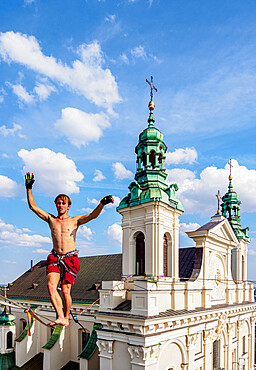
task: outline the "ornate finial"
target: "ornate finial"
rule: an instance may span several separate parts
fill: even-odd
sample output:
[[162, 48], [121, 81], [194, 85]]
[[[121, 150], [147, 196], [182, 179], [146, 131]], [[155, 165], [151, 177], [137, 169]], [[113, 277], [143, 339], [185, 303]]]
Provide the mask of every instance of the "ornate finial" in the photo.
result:
[[150, 93], [150, 97], [151, 99], [148, 106], [150, 111], [152, 112], [154, 109], [155, 105], [153, 101], [153, 91], [154, 89], [157, 93], [157, 90], [153, 83], [153, 76], [151, 76], [151, 81], [147, 81], [149, 80], [147, 78], [146, 81], [149, 85], [151, 90]]
[[6, 295], [7, 290], [8, 290], [10, 289], [6, 286], [5, 286], [2, 288], [0, 289], [4, 291], [4, 297], [7, 298], [7, 293]]
[[232, 164], [232, 160], [230, 159], [228, 163], [228, 164], [230, 167], [230, 172], [229, 179], [231, 182], [232, 179], [231, 170], [233, 166]]
[[220, 214], [220, 199], [221, 199], [220, 195], [220, 191], [218, 189], [218, 194], [216, 196], [218, 201], [218, 205], [217, 214]]

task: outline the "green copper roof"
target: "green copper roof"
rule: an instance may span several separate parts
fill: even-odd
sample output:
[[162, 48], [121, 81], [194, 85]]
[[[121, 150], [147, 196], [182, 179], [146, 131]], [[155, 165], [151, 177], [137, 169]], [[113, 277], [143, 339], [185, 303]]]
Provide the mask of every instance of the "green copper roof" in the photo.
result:
[[51, 350], [53, 347], [58, 341], [61, 335], [61, 333], [64, 327], [63, 325], [58, 324], [54, 326], [54, 330], [52, 334], [46, 344], [41, 348], [46, 349]]
[[10, 353], [0, 354], [0, 369], [3, 370], [7, 370], [12, 369], [15, 365], [15, 352], [8, 352]]
[[102, 325], [100, 324], [94, 324], [93, 329], [90, 335], [89, 339], [81, 353], [77, 356], [79, 357], [77, 358], [90, 359], [97, 347], [97, 343], [96, 345], [97, 339], [97, 334], [96, 329], [98, 329], [102, 328]]
[[241, 221], [240, 216], [240, 206], [241, 202], [238, 197], [237, 193], [233, 190], [232, 178], [230, 174], [229, 181], [228, 192], [222, 197], [223, 203], [221, 204], [222, 210], [222, 215], [228, 219], [234, 231], [237, 238], [239, 239], [243, 239], [248, 242], [250, 242], [250, 239], [248, 234], [249, 228], [249, 227], [242, 229], [240, 222]]
[[166, 182], [167, 175], [165, 166], [165, 162], [167, 147], [163, 140], [163, 135], [154, 125], [155, 120], [154, 119], [152, 110], [150, 110], [148, 122], [148, 126], [139, 136], [139, 141], [135, 149], [137, 156], [137, 170], [135, 176], [135, 181], [129, 185], [129, 194], [121, 200], [118, 209], [129, 207], [140, 204], [153, 201], [161, 201], [176, 209], [184, 211], [182, 203], [177, 199], [176, 194], [178, 187], [176, 183], [169, 186]]
[[9, 314], [4, 311], [3, 310], [0, 314], [0, 326], [6, 326], [15, 325], [14, 320], [15, 320], [15, 316], [14, 315], [9, 313]]

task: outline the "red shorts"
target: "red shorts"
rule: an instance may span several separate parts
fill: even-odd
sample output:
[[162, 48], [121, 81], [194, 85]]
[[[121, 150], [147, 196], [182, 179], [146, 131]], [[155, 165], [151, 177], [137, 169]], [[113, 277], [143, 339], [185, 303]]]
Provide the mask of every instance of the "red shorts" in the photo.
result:
[[[70, 272], [66, 270], [65, 268], [64, 276], [63, 280], [65, 280], [71, 284], [73, 285], [75, 283], [75, 279], [76, 277], [72, 274], [76, 275], [79, 271], [80, 267], [79, 259], [77, 255], [72, 255], [74, 256], [70, 256], [64, 257], [62, 259]], [[52, 272], [61, 273], [61, 268], [59, 265], [49, 266], [49, 265], [58, 263], [58, 257], [53, 254], [49, 254], [47, 258], [46, 264], [47, 268], [47, 274]], [[73, 274], [70, 273], [71, 271]]]

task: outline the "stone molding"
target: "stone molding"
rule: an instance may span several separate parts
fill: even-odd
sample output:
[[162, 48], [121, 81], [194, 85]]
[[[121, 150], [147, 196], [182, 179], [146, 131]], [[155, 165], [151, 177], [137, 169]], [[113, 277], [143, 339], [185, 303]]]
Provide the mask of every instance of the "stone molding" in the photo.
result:
[[99, 350], [99, 356], [102, 356], [112, 358], [113, 354], [113, 340], [106, 340], [98, 339], [96, 343]]
[[144, 363], [150, 360], [150, 362], [154, 362], [158, 360], [161, 348], [161, 344], [151, 346], [147, 347], [130, 345], [128, 347], [128, 351], [131, 357], [131, 362], [136, 364], [140, 363]]

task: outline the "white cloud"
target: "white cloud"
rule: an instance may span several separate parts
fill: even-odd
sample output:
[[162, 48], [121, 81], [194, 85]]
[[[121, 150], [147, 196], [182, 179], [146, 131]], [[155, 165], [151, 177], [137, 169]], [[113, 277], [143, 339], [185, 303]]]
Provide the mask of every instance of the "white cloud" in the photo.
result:
[[1, 133], [4, 137], [5, 136], [11, 135], [14, 136], [16, 132], [19, 138], [25, 138], [25, 135], [22, 134], [18, 131], [22, 130], [22, 127], [19, 125], [15, 123], [13, 124], [13, 128], [6, 128], [6, 125], [0, 126], [0, 135]]
[[80, 210], [86, 214], [88, 214], [92, 212], [94, 210], [92, 208], [88, 207], [87, 208], [83, 208]]
[[[206, 167], [200, 174], [199, 178], [196, 178], [195, 173], [191, 171], [183, 169], [179, 169], [167, 170], [168, 176], [168, 183], [177, 183], [179, 187], [179, 191], [177, 192], [177, 196], [183, 203], [186, 213], [199, 213], [203, 215], [211, 216], [217, 212], [217, 205], [216, 194], [219, 189], [222, 197], [227, 192], [228, 188], [229, 165], [227, 163], [224, 168], [218, 168], [214, 166]], [[233, 188], [237, 193], [239, 198], [242, 202], [241, 207], [241, 211], [250, 212], [256, 212], [256, 196], [255, 192], [256, 184], [256, 170], [250, 170], [244, 166], [240, 166], [236, 160], [232, 160], [232, 166]]]
[[112, 23], [114, 23], [116, 18], [116, 15], [115, 14], [112, 14], [108, 15], [106, 18], [105, 16], [105, 21]]
[[92, 141], [98, 141], [103, 134], [103, 129], [111, 126], [105, 114], [101, 113], [97, 114], [90, 114], [82, 111], [78, 109], [67, 107], [69, 108], [62, 109], [62, 117], [55, 122], [55, 127], [61, 134], [65, 135], [72, 144], [78, 147], [85, 145]]
[[48, 237], [44, 237], [40, 235], [36, 234], [34, 234], [30, 235], [24, 232], [20, 229], [13, 225], [3, 223], [5, 222], [1, 220], [0, 221], [0, 244], [10, 245], [17, 246], [39, 246], [43, 243], [51, 243], [51, 239]]
[[44, 249], [40, 248], [39, 249], [33, 250], [32, 253], [43, 254], [49, 254], [49, 250]]
[[119, 206], [120, 201], [121, 199], [117, 196], [113, 196], [114, 203], [110, 203], [107, 205], [105, 206], [108, 208], [116, 207]]
[[117, 163], [113, 163], [112, 166], [114, 173], [115, 177], [120, 180], [128, 178], [128, 179], [132, 179], [133, 177], [133, 173], [129, 170], [126, 169], [124, 165], [120, 162], [115, 162]]
[[48, 83], [38, 82], [37, 81], [35, 88], [34, 86], [34, 91], [38, 96], [40, 101], [43, 101], [47, 99], [52, 92], [56, 92], [56, 88], [52, 85]]
[[8, 157], [7, 153], [3, 153], [2, 156], [4, 158], [8, 158]]
[[91, 229], [84, 225], [85, 226], [80, 227], [78, 230], [78, 235], [83, 237], [88, 240], [91, 240], [92, 238], [93, 233]]
[[87, 45], [83, 44], [78, 49], [79, 59], [74, 60], [71, 67], [54, 58], [53, 56], [47, 56], [42, 53], [41, 48], [37, 40], [34, 36], [29, 36], [25, 34], [17, 33], [12, 31], [4, 33], [0, 33], [0, 54], [5, 62], [12, 62], [19, 63], [36, 72], [62, 85], [66, 85], [73, 90], [98, 106], [106, 108], [109, 113], [113, 113], [113, 105], [121, 101], [118, 91], [118, 87], [114, 77], [108, 68], [103, 69], [104, 58], [99, 43], [96, 41]]
[[93, 199], [87, 198], [87, 201], [92, 204], [97, 205], [98, 205], [100, 201], [94, 198]]
[[166, 155], [166, 163], [167, 165], [174, 164], [181, 164], [186, 163], [191, 164], [195, 162], [197, 160], [198, 156], [197, 152], [194, 147], [190, 148], [188, 148], [188, 147], [184, 149], [180, 148], [174, 150], [176, 151], [172, 152], [167, 152]]
[[143, 46], [139, 45], [141, 46], [133, 47], [135, 48], [131, 49], [131, 55], [136, 58], [141, 58], [145, 59], [147, 55]]
[[31, 4], [36, 1], [34, 0], [24, 0], [24, 4], [27, 5]]
[[16, 261], [4, 260], [1, 259], [1, 263], [6, 264], [16, 264], [17, 262]]
[[124, 52], [120, 57], [123, 62], [127, 64], [129, 64], [129, 60], [126, 54]]
[[122, 228], [119, 224], [115, 223], [115, 224], [110, 225], [107, 230], [107, 234], [110, 240], [115, 242], [122, 243]]
[[36, 189], [49, 195], [53, 195], [59, 193], [66, 193], [70, 194], [80, 192], [77, 183], [83, 180], [83, 174], [77, 170], [76, 166], [73, 160], [67, 158], [65, 154], [61, 153], [56, 153], [47, 148], [37, 148], [29, 151], [22, 148], [18, 153], [18, 156], [22, 159], [25, 164], [23, 168], [23, 172], [33, 172], [35, 175], [36, 185]]
[[21, 101], [28, 104], [36, 102], [35, 101], [35, 96], [27, 92], [25, 88], [20, 84], [14, 84], [8, 83], [8, 85], [12, 88], [13, 92], [17, 95], [20, 100]]
[[98, 182], [104, 180], [106, 178], [100, 170], [96, 169], [95, 172], [95, 177], [93, 179], [94, 182]]
[[4, 100], [4, 96], [2, 95], [0, 95], [0, 102], [1, 104]]
[[180, 233], [182, 236], [186, 236], [186, 232], [197, 230], [200, 226], [198, 223], [194, 223], [190, 222], [189, 224], [184, 223], [180, 223]]
[[20, 189], [19, 185], [14, 181], [11, 179], [3, 175], [0, 175], [0, 197], [7, 197], [7, 198], [16, 196]]

